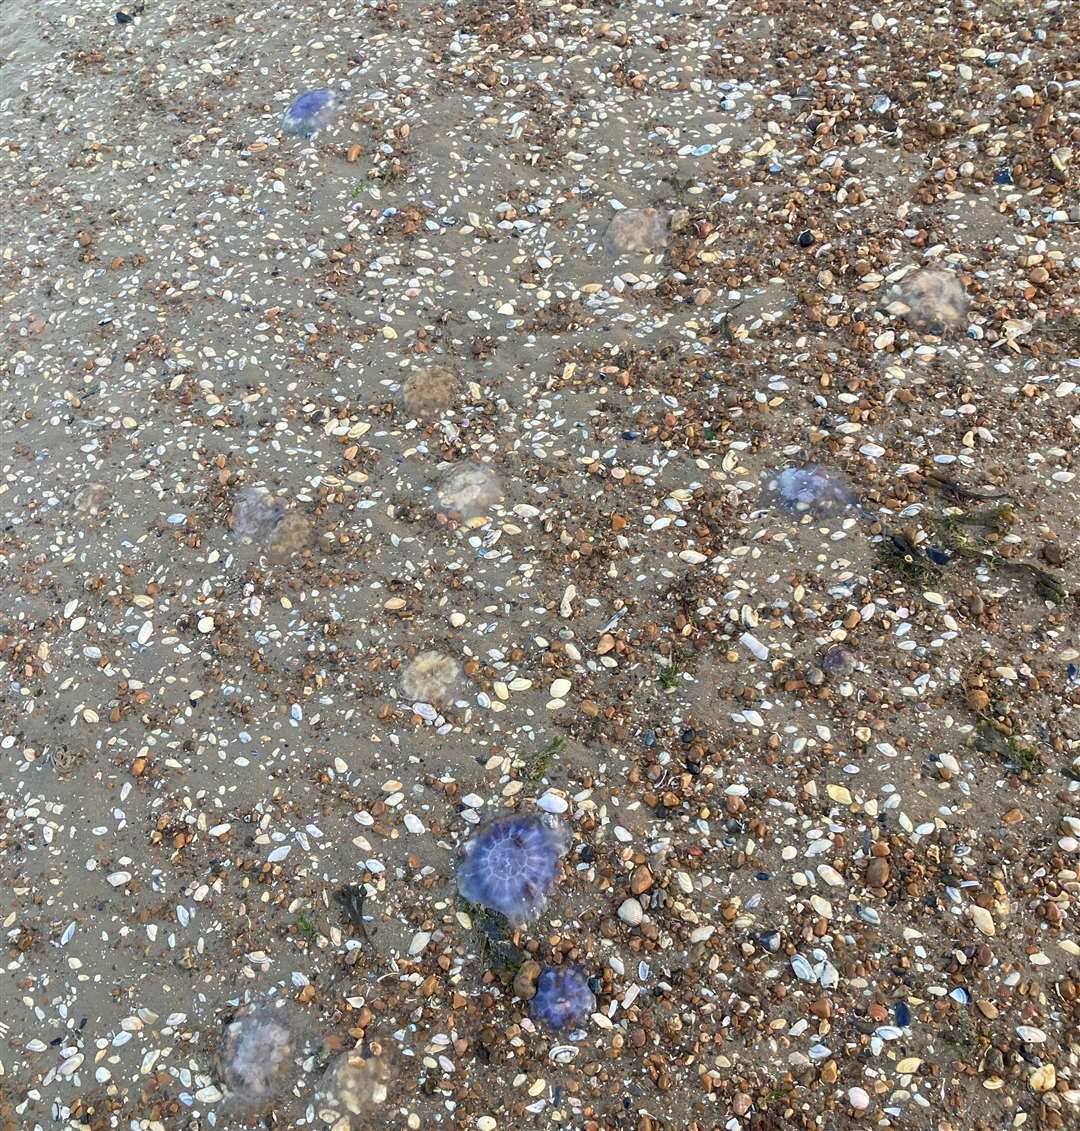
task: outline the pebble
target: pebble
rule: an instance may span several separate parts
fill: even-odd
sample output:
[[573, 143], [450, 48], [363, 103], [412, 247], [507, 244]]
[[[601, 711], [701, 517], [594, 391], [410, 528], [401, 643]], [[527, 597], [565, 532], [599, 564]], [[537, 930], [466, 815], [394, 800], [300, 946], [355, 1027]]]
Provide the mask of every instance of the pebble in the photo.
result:
[[848, 1092], [848, 1099], [851, 1107], [858, 1111], [864, 1111], [870, 1106], [870, 1098], [868, 1093], [861, 1087], [851, 1087]]
[[994, 936], [996, 933], [996, 928], [994, 920], [990, 912], [983, 908], [977, 905], [971, 905], [968, 909], [969, 916], [977, 929], [983, 934], [987, 936]]

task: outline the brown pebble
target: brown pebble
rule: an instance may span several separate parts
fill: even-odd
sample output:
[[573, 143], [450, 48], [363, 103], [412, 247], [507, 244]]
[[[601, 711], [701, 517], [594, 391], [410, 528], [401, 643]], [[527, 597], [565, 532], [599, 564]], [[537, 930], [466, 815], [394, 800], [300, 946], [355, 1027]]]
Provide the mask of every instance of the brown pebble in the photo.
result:
[[884, 887], [888, 880], [890, 873], [890, 865], [886, 858], [875, 857], [868, 862], [866, 870], [866, 884], [871, 887]]
[[513, 991], [518, 998], [524, 1001], [530, 1000], [536, 994], [536, 982], [540, 974], [541, 968], [539, 963], [531, 959], [522, 963], [513, 979]]
[[810, 1005], [809, 1010], [812, 1015], [822, 1019], [829, 1019], [832, 1014], [831, 1000], [827, 996], [823, 995]]
[[646, 865], [638, 865], [632, 874], [630, 884], [630, 889], [633, 895], [639, 895], [648, 890], [653, 886], [653, 877], [649, 869]]

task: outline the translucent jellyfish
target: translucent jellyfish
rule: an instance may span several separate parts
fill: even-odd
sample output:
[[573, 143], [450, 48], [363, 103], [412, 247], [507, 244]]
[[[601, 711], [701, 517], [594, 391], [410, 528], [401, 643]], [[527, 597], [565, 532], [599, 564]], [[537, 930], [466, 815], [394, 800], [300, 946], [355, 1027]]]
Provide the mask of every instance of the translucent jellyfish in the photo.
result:
[[90, 482], [76, 492], [74, 499], [74, 508], [79, 513], [96, 516], [107, 504], [112, 491], [104, 483]]
[[580, 969], [570, 966], [546, 967], [540, 975], [535, 993], [530, 1002], [530, 1013], [534, 1021], [552, 1030], [558, 1031], [581, 1021], [595, 1011], [596, 1001], [584, 974]]
[[458, 515], [468, 521], [483, 517], [490, 507], [498, 503], [503, 497], [502, 487], [498, 476], [489, 468], [481, 464], [465, 463], [451, 468], [442, 478], [436, 488], [437, 507], [445, 513]]
[[839, 474], [816, 465], [809, 465], [798, 468], [790, 467], [777, 472], [770, 472], [765, 478], [765, 491], [770, 503], [794, 515], [810, 514], [820, 516], [837, 513], [855, 504], [856, 500], [854, 493]]
[[400, 680], [400, 690], [408, 700], [436, 705], [452, 700], [462, 677], [462, 670], [456, 659], [444, 653], [430, 650], [418, 654], [403, 669]]
[[284, 133], [307, 138], [311, 138], [332, 121], [340, 105], [337, 95], [332, 90], [320, 89], [305, 93], [296, 98], [282, 116], [281, 127]]
[[312, 529], [310, 520], [305, 515], [295, 512], [287, 512], [271, 531], [270, 549], [273, 556], [279, 558], [287, 557], [302, 550], [310, 544]]
[[220, 1056], [221, 1073], [232, 1102], [247, 1110], [258, 1110], [270, 1104], [290, 1087], [296, 1074], [294, 1059], [296, 1042], [292, 1024], [281, 1010], [258, 1009], [234, 1019], [226, 1028]]
[[618, 212], [609, 223], [604, 236], [604, 247], [608, 254], [617, 256], [628, 253], [647, 253], [668, 245], [672, 234], [685, 227], [689, 219], [689, 212], [684, 209], [669, 211], [650, 207], [643, 209], [631, 209]]
[[943, 270], [923, 269], [906, 276], [893, 290], [887, 309], [892, 314], [901, 316], [914, 326], [938, 333], [963, 323], [969, 306], [968, 296], [958, 276], [952, 272]]
[[459, 387], [458, 377], [450, 367], [436, 364], [415, 371], [408, 376], [402, 386], [401, 396], [405, 407], [412, 417], [422, 420], [437, 419], [451, 405]]
[[256, 543], [267, 546], [272, 556], [280, 559], [294, 554], [308, 545], [311, 538], [311, 522], [305, 515], [289, 510], [285, 500], [274, 496], [264, 487], [244, 489], [237, 497], [227, 522], [234, 537], [244, 544]]
[[317, 1095], [317, 1107], [319, 1118], [330, 1127], [330, 1131], [358, 1131], [362, 1128], [375, 1126], [381, 1113], [386, 1110], [393, 1072], [389, 1059], [382, 1055], [381, 1046], [376, 1041], [340, 1055], [328, 1067], [320, 1083]]
[[466, 845], [465, 854], [458, 868], [458, 889], [464, 899], [500, 913], [514, 926], [519, 926], [537, 917], [545, 906], [558, 874], [560, 858], [569, 846], [565, 828], [553, 818], [512, 815], [493, 821]]
[[851, 650], [839, 644], [835, 644], [828, 647], [823, 654], [821, 660], [821, 666], [825, 671], [844, 674], [849, 673], [854, 670], [856, 662], [854, 654]]
[[245, 488], [238, 494], [228, 520], [229, 528], [236, 539], [244, 544], [269, 542], [274, 530], [285, 514], [287, 509], [285, 501], [274, 496], [265, 487]]

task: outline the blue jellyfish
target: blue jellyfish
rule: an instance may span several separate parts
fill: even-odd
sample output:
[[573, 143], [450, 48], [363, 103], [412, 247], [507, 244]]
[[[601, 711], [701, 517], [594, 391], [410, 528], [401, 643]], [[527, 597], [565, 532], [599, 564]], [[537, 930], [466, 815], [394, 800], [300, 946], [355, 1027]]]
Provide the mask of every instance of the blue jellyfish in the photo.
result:
[[332, 91], [325, 88], [308, 92], [297, 97], [285, 112], [281, 120], [281, 128], [285, 133], [307, 138], [312, 138], [320, 130], [331, 122], [339, 106], [338, 96]]
[[502, 914], [513, 926], [519, 926], [535, 918], [543, 908], [557, 877], [559, 860], [568, 847], [568, 839], [562, 826], [551, 817], [511, 815], [492, 822], [467, 844], [458, 872], [458, 889], [463, 899]]
[[815, 465], [808, 465], [800, 468], [788, 467], [778, 473], [771, 473], [766, 477], [765, 488], [771, 501], [786, 511], [796, 515], [811, 514], [819, 516], [837, 513], [850, 507], [855, 503], [855, 495], [838, 473]]
[[596, 1000], [582, 971], [574, 966], [544, 968], [538, 980], [536, 992], [530, 1003], [530, 1013], [534, 1021], [552, 1030], [558, 1031], [580, 1021], [595, 1010]]

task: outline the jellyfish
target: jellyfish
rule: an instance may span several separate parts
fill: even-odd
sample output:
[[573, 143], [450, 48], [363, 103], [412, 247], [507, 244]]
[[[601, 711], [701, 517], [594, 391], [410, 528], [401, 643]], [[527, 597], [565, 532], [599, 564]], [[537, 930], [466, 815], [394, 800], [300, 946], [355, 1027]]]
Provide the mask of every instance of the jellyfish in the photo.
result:
[[422, 702], [436, 705], [452, 699], [454, 692], [460, 681], [462, 672], [459, 663], [452, 656], [433, 650], [420, 653], [405, 666], [400, 679], [400, 687], [404, 696], [412, 702]]
[[851, 650], [839, 644], [835, 644], [828, 647], [823, 654], [821, 660], [821, 666], [825, 671], [837, 673], [846, 674], [854, 670], [855, 664], [855, 657]]
[[498, 476], [489, 468], [480, 464], [467, 463], [450, 468], [436, 487], [436, 500], [438, 508], [445, 513], [459, 515], [467, 521], [475, 520], [486, 513], [490, 507], [501, 501], [503, 493]]
[[295, 1037], [292, 1024], [281, 1010], [263, 1008], [238, 1016], [226, 1027], [220, 1059], [222, 1077], [233, 1102], [247, 1111], [265, 1108], [289, 1088], [295, 1075]]
[[333, 1060], [322, 1077], [317, 1094], [319, 1117], [335, 1131], [358, 1131], [362, 1128], [374, 1126], [382, 1112], [386, 1110], [393, 1073], [391, 1065], [378, 1042], [365, 1042], [362, 1049], [354, 1049], [342, 1054]]
[[579, 1022], [595, 1010], [596, 1000], [584, 974], [579, 968], [571, 966], [545, 967], [540, 975], [535, 993], [530, 1002], [530, 1013], [534, 1021], [553, 1031], [557, 1031]]
[[237, 496], [228, 520], [228, 525], [234, 537], [242, 543], [249, 544], [254, 542], [265, 543], [269, 541], [275, 528], [286, 513], [286, 502], [272, 495], [270, 491], [262, 487], [243, 489]]
[[450, 406], [457, 392], [459, 384], [457, 375], [449, 367], [437, 364], [412, 372], [402, 384], [401, 397], [407, 411], [417, 419], [428, 420], [437, 418]]
[[770, 501], [784, 510], [795, 515], [811, 514], [817, 516], [833, 514], [853, 506], [856, 501], [854, 493], [839, 474], [816, 465], [808, 465], [800, 468], [788, 467], [777, 473], [769, 473], [765, 481], [765, 489]]
[[311, 522], [306, 516], [289, 510], [285, 500], [274, 496], [264, 487], [241, 490], [236, 499], [228, 520], [228, 525], [234, 537], [244, 544], [258, 543], [267, 546], [274, 557], [280, 559], [294, 554], [309, 544], [311, 535]]
[[643, 209], [631, 209], [618, 212], [609, 223], [604, 236], [604, 249], [608, 254], [616, 256], [629, 253], [647, 253], [668, 245], [673, 233], [686, 226], [690, 214], [684, 209], [668, 211], [650, 207]]
[[948, 328], [957, 326], [964, 320], [969, 304], [968, 296], [958, 276], [949, 270], [923, 269], [908, 275], [894, 288], [887, 309], [890, 313], [901, 316], [914, 326], [939, 334]]
[[272, 555], [276, 558], [285, 558], [302, 550], [309, 545], [311, 538], [312, 523], [305, 515], [295, 512], [290, 512], [283, 515], [272, 530], [269, 544]]
[[501, 914], [514, 926], [520, 926], [538, 916], [546, 904], [558, 874], [560, 858], [568, 846], [568, 838], [562, 825], [555, 818], [511, 815], [492, 822], [467, 844], [457, 875], [459, 893], [464, 899]]
[[306, 138], [311, 138], [332, 121], [339, 107], [339, 100], [332, 90], [320, 89], [305, 93], [296, 98], [282, 116], [281, 127], [285, 133]]

